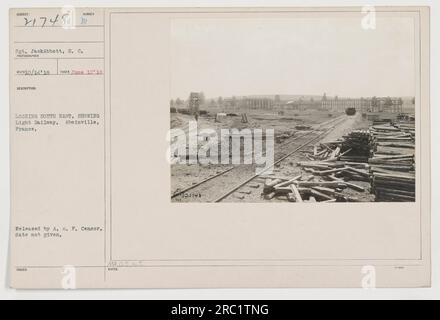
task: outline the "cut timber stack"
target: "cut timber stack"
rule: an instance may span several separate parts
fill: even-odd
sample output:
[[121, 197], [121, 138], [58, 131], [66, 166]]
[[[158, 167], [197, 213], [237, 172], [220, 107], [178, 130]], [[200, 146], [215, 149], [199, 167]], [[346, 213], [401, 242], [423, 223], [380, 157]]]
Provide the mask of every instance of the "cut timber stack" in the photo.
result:
[[[369, 167], [367, 163], [350, 162], [338, 161], [336, 157], [330, 155], [329, 160], [317, 161], [319, 160], [298, 162], [298, 164], [306, 174], [302, 174], [292, 177], [269, 175], [263, 176], [266, 180], [263, 190], [263, 195], [266, 200], [277, 198], [284, 198], [291, 202], [301, 202], [305, 201], [314, 202], [358, 202], [358, 198], [342, 192], [345, 189], [351, 189], [357, 192], [365, 192], [366, 188], [352, 181], [361, 181], [370, 182]], [[336, 147], [336, 151], [340, 147]]]
[[349, 150], [349, 152], [339, 159], [343, 161], [362, 162], [367, 162], [369, 157], [371, 156], [371, 151], [374, 144], [374, 140], [370, 134], [369, 130], [355, 130], [343, 137], [344, 139], [342, 143], [342, 152]]
[[373, 156], [369, 161], [370, 166], [372, 191], [376, 197], [376, 201], [415, 201], [415, 164], [414, 151], [415, 147], [414, 138], [414, 125], [403, 123], [393, 125], [390, 124], [370, 127], [370, 132], [375, 137], [376, 143], [376, 147]]
[[359, 200], [357, 198], [342, 194], [341, 191], [346, 188], [355, 188], [359, 191], [364, 188], [334, 177], [335, 176], [330, 177], [330, 172], [328, 181], [320, 180], [315, 180], [313, 175], [306, 176], [300, 175], [293, 177], [267, 176], [263, 176], [266, 180], [264, 186], [263, 193], [264, 199], [269, 200], [276, 198], [280, 200], [283, 199], [292, 202], [355, 202]]
[[[380, 126], [374, 126], [370, 128], [370, 132], [376, 141], [376, 147], [377, 147], [375, 151], [379, 153], [384, 153], [381, 151], [386, 151], [381, 147], [390, 148], [397, 148], [414, 149], [414, 138], [412, 132], [406, 132], [398, 127], [390, 125], [382, 125]], [[393, 151], [392, 149], [387, 151]]]
[[[302, 170], [305, 176], [291, 177], [272, 177], [266, 183], [264, 190], [265, 199], [269, 199], [285, 196], [288, 201], [298, 202], [298, 193], [294, 192], [293, 185], [297, 189], [301, 197], [300, 201], [317, 202], [356, 202], [360, 199], [353, 195], [353, 191], [356, 193], [365, 193], [368, 188], [355, 181], [361, 181], [365, 184], [370, 182], [370, 175], [368, 162], [368, 158], [370, 154], [370, 148], [373, 142], [372, 138], [367, 130], [356, 130], [335, 141], [315, 144], [310, 150], [303, 151], [303, 154], [311, 161], [304, 161], [296, 163]], [[345, 192], [345, 189], [352, 191]], [[368, 196], [364, 194], [363, 197]]]
[[[394, 124], [386, 123], [371, 126], [368, 130], [355, 130], [335, 141], [317, 144], [302, 152], [308, 160], [296, 163], [302, 170], [302, 174], [294, 177], [267, 175], [263, 177], [267, 179], [263, 191], [264, 198], [269, 200], [274, 198], [287, 200], [293, 202], [341, 202], [365, 200], [372, 201], [373, 195], [376, 201], [415, 201], [415, 191], [414, 126], [410, 123], [399, 122]], [[366, 194], [367, 189], [372, 194]]]
[[312, 161], [319, 160], [337, 160], [340, 156], [344, 155], [341, 152], [341, 142], [337, 141], [336, 142], [322, 143], [316, 144], [314, 145], [312, 150], [302, 152], [308, 159]]
[[415, 125], [414, 123], [402, 122], [404, 121], [397, 123], [394, 125], [402, 131], [402, 132], [409, 133], [414, 140], [415, 134]]
[[[328, 180], [341, 179], [345, 181], [363, 181], [370, 182], [369, 165], [365, 163], [352, 162], [338, 161], [321, 161], [323, 162], [315, 161], [308, 161], [306, 162], [299, 162], [298, 165], [306, 172], [313, 175], [315, 177], [319, 177]], [[359, 191], [364, 191], [364, 187], [353, 187]]]
[[415, 176], [398, 173], [390, 174], [378, 172], [373, 172], [373, 176], [372, 180], [373, 190], [376, 197], [376, 201], [390, 201], [411, 202], [415, 201]]
[[385, 155], [381, 155], [375, 154], [369, 161], [371, 171], [393, 171], [410, 173], [414, 173], [414, 154]]

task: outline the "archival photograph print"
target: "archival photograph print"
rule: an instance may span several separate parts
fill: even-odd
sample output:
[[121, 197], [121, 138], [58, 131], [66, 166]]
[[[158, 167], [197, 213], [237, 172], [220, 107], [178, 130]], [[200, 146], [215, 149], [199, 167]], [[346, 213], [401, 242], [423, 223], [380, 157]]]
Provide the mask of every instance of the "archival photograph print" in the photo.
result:
[[412, 18], [395, 16], [379, 16], [371, 9], [357, 15], [335, 17], [261, 18], [174, 19], [170, 26], [170, 134], [171, 202], [243, 202], [247, 203], [304, 202], [414, 202], [416, 189], [415, 168], [416, 58], [414, 22]]

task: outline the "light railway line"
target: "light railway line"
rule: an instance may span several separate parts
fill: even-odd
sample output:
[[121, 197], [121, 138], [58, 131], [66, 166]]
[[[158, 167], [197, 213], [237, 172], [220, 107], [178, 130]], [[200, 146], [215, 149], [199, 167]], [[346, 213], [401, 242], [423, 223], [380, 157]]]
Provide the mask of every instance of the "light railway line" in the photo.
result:
[[[340, 123], [346, 119], [346, 115], [341, 116], [324, 122], [320, 124], [313, 130], [293, 138], [277, 146], [278, 151], [275, 157], [274, 163], [269, 167], [261, 171], [256, 173], [257, 168], [255, 164], [249, 165], [242, 164], [231, 167], [175, 193], [170, 196], [176, 202], [219, 202], [223, 201], [247, 184], [274, 166], [295, 154], [305, 147], [326, 135], [335, 127]], [[291, 150], [291, 143], [298, 142], [295, 147]], [[231, 185], [235, 186], [232, 188], [227, 188]]]

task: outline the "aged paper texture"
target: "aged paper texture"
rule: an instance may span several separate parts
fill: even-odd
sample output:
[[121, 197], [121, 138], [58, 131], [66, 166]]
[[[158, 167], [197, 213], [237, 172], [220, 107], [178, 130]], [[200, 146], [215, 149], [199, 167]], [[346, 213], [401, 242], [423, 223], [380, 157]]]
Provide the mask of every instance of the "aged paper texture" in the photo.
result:
[[429, 7], [238, 8], [161, 9], [131, 8], [63, 8], [14, 9], [10, 10], [11, 214], [10, 285], [15, 288], [197, 288], [242, 287], [428, 287], [431, 283], [430, 230]]

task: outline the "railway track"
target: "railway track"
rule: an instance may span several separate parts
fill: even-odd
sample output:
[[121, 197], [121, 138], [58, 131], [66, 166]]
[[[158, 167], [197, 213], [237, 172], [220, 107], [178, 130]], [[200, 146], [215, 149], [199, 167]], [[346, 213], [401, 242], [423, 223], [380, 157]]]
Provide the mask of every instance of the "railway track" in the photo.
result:
[[[346, 115], [321, 123], [318, 127], [313, 130], [293, 138], [277, 146], [278, 151], [275, 156], [274, 163], [269, 167], [261, 171], [256, 173], [257, 168], [255, 164], [247, 165], [242, 164], [231, 167], [188, 187], [173, 194], [171, 197], [175, 202], [219, 202], [223, 201], [256, 178], [269, 170], [269, 169], [285, 160], [298, 152], [302, 149], [329, 133], [333, 128], [346, 119]], [[290, 146], [295, 142], [295, 147]], [[231, 184], [235, 187], [230, 188]]]

